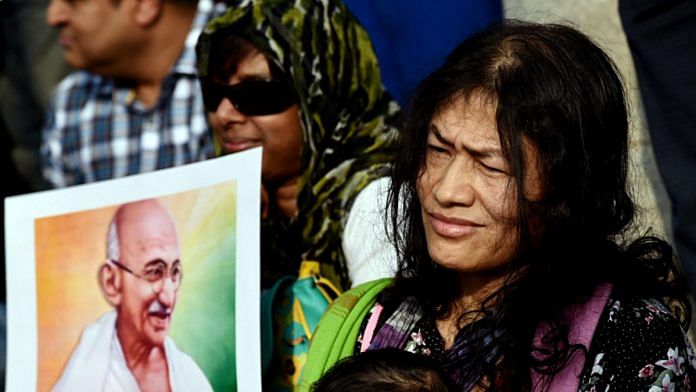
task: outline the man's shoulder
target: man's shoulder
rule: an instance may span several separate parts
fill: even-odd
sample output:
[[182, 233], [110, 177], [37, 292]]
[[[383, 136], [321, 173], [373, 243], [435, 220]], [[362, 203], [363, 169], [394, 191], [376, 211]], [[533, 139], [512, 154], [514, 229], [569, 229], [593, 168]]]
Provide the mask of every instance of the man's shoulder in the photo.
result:
[[116, 315], [116, 311], [108, 311], [100, 316], [97, 320], [85, 326], [82, 333], [81, 337], [81, 341], [91, 341], [97, 338], [102, 338], [107, 335], [111, 334], [115, 328]]
[[53, 392], [90, 390], [95, 384], [102, 383], [108, 368], [111, 342], [115, 332], [116, 313], [112, 310], [102, 315], [94, 322], [87, 325], [83, 330], [78, 343], [71, 354], [60, 378], [54, 386]]
[[74, 128], [78, 129], [80, 124], [85, 120], [89, 120], [96, 116], [110, 116], [114, 100], [113, 96], [115, 85], [113, 79], [81, 70], [73, 72], [64, 78], [55, 88], [48, 115], [55, 119], [54, 127], [70, 129]]

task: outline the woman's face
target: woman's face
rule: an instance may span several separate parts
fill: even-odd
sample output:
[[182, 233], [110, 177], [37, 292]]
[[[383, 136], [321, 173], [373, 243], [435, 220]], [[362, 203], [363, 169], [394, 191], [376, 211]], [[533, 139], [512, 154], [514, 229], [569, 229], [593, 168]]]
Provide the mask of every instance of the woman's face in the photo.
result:
[[[495, 105], [478, 95], [473, 95], [468, 99], [458, 98], [434, 116], [428, 134], [425, 163], [417, 183], [417, 190], [422, 209], [422, 216], [429, 254], [435, 263], [450, 270], [463, 273], [491, 271], [510, 262], [518, 245], [518, 224], [516, 200], [517, 190], [508, 165], [502, 154], [495, 119]], [[540, 187], [535, 150], [525, 141], [524, 151], [527, 176], [524, 180], [526, 196], [533, 199], [540, 194]]]
[[[298, 107], [296, 103], [284, 111], [276, 114], [252, 116], [246, 115], [235, 108], [228, 98], [223, 98], [215, 111], [209, 113], [209, 120], [214, 132], [216, 140], [222, 147], [224, 153], [233, 153], [259, 146], [263, 146], [262, 171], [263, 182], [282, 182], [300, 174], [300, 158], [302, 142], [302, 132]], [[255, 49], [241, 59], [237, 65], [236, 73], [230, 76], [228, 80], [229, 85], [251, 80], [267, 80], [272, 78], [267, 59], [261, 52]]]

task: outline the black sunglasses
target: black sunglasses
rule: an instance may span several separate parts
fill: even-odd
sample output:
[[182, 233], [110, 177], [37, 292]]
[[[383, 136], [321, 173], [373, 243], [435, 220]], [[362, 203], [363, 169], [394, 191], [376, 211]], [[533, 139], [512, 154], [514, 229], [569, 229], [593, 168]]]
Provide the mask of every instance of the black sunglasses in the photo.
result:
[[287, 82], [278, 80], [248, 80], [232, 85], [221, 84], [208, 78], [201, 79], [204, 104], [207, 111], [215, 112], [223, 98], [228, 98], [234, 107], [243, 114], [251, 116], [276, 114], [284, 111], [296, 103], [294, 92]]

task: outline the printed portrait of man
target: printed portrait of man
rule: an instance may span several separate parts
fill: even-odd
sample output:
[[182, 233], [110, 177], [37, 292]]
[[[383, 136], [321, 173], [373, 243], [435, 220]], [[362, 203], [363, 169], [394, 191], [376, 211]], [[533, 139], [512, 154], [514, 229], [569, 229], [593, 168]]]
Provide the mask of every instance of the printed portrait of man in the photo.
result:
[[96, 322], [85, 327], [78, 343], [54, 388], [55, 391], [139, 391], [208, 391], [212, 389], [204, 373], [189, 355], [179, 350], [168, 334], [184, 274], [185, 260], [181, 260], [178, 234], [173, 218], [167, 209], [155, 199], [149, 199], [121, 205], [116, 211], [107, 230], [107, 253], [105, 262], [98, 269], [98, 281], [104, 297], [114, 309], [102, 315]]

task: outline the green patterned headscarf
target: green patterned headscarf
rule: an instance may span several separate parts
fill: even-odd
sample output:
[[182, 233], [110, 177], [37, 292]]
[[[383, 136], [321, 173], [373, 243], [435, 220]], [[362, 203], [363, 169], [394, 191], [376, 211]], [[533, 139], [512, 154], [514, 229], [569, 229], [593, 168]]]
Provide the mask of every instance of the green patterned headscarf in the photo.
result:
[[348, 213], [357, 194], [372, 181], [387, 174], [388, 164], [393, 157], [396, 130], [392, 125], [399, 112], [398, 106], [383, 87], [376, 57], [369, 36], [339, 0], [232, 0], [226, 13], [210, 22], [200, 37], [197, 48], [199, 72], [203, 78], [209, 74], [209, 57], [212, 37], [216, 32], [237, 35], [249, 41], [264, 53], [269, 61], [278, 66], [290, 80], [298, 97], [303, 135], [303, 145], [298, 195], [298, 215], [288, 226], [286, 236], [300, 235], [302, 243], [298, 258], [320, 261], [323, 274], [345, 289], [350, 286], [345, 259], [341, 246], [341, 238]]

